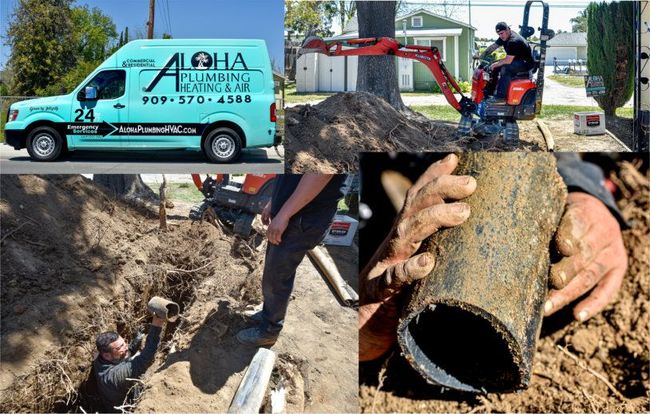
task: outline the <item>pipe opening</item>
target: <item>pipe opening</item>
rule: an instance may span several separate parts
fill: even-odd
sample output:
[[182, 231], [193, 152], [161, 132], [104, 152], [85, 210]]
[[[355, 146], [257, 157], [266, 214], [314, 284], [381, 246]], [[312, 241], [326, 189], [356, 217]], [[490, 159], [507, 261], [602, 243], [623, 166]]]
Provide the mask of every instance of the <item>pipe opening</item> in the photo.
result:
[[512, 348], [518, 345], [512, 339], [506, 340], [498, 328], [485, 318], [466, 309], [446, 304], [436, 304], [427, 307], [409, 321], [401, 334], [401, 343], [411, 364], [429, 381], [443, 386], [470, 392], [498, 392], [509, 391], [520, 388], [521, 376]]

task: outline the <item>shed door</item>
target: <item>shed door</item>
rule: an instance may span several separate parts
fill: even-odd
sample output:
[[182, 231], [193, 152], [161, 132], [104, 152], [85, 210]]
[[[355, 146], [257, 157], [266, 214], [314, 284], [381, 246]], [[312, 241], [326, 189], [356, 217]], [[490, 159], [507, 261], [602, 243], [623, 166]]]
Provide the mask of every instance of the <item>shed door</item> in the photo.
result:
[[398, 58], [398, 69], [399, 85], [399, 89], [402, 90], [413, 91], [413, 60], [405, 58]]
[[329, 57], [320, 55], [318, 61], [318, 91], [323, 92], [339, 92], [345, 90], [345, 59], [340, 57]]

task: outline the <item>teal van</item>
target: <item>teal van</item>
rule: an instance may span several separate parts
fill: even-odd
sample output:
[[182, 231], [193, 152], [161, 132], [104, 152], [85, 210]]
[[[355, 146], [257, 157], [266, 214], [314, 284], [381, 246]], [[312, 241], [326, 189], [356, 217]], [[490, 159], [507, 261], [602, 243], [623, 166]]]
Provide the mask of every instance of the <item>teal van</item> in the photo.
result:
[[65, 151], [84, 150], [150, 150], [183, 149], [203, 151], [211, 162], [231, 162], [240, 155], [242, 148], [267, 147], [278, 144], [281, 136], [276, 133], [276, 113], [273, 74], [267, 49], [264, 40], [198, 40], [170, 39], [166, 40], [135, 40], [122, 47], [85, 79], [71, 94], [23, 101], [12, 104], [8, 110], [5, 134], [6, 143], [17, 149], [26, 147], [32, 159], [40, 161], [54, 161]]

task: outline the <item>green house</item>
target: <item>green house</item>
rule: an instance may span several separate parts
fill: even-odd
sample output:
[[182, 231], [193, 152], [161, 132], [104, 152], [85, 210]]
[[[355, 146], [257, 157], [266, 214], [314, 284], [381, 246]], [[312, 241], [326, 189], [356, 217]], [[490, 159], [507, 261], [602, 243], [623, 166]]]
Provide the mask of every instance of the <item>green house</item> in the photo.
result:
[[[465, 23], [438, 15], [423, 8], [401, 16], [397, 17], [395, 21], [395, 38], [402, 43], [432, 46], [438, 47], [448, 70], [457, 80], [470, 81], [472, 74], [472, 56], [474, 52], [474, 42], [475, 28]], [[400, 90], [432, 90], [435, 81], [429, 70], [422, 63], [409, 59], [398, 58], [398, 73]], [[358, 23], [355, 17], [345, 27], [342, 34], [330, 39], [348, 39], [358, 37]]]

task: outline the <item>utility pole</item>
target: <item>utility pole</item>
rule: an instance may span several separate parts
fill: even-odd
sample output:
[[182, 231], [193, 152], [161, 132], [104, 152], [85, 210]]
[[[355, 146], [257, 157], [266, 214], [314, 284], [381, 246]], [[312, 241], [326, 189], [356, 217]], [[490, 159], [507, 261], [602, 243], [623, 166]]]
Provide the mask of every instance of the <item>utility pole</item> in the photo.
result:
[[153, 39], [154, 35], [154, 28], [155, 6], [155, 0], [149, 0], [149, 19], [147, 23], [148, 29], [147, 34], [147, 38], [149, 39]]

